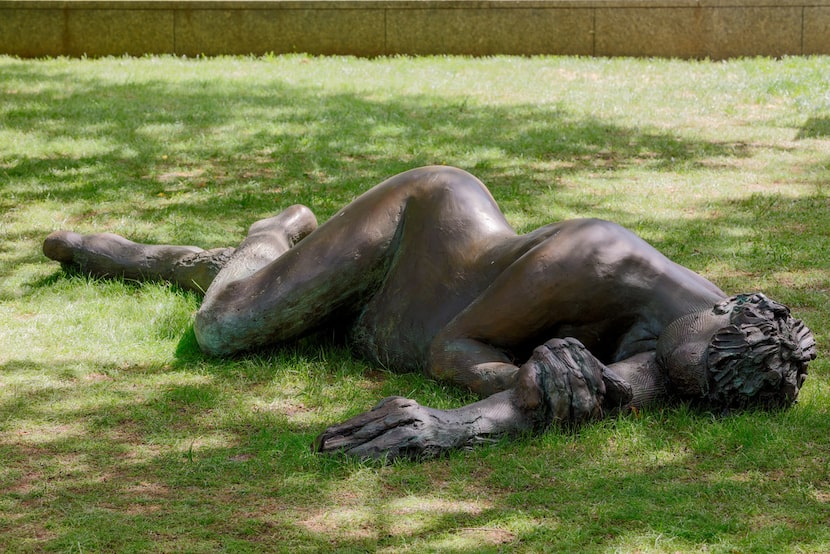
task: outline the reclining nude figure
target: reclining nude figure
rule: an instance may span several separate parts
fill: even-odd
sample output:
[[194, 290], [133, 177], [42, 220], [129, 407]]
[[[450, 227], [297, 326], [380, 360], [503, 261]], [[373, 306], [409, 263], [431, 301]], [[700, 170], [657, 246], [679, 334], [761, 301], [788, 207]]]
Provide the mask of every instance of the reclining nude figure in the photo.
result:
[[423, 371], [427, 376], [467, 388], [482, 398], [477, 402], [454, 410], [436, 410], [401, 397], [385, 398], [374, 409], [325, 430], [313, 443], [317, 452], [342, 452], [362, 458], [422, 457], [516, 433], [538, 432], [552, 425], [572, 426], [654, 401], [689, 401], [714, 410], [751, 407], [774, 408], [793, 404], [806, 376], [808, 362], [815, 357], [815, 342], [810, 330], [785, 307], [758, 293], [729, 296], [703, 277], [671, 261], [629, 231], [605, 220], [581, 219], [547, 225], [525, 235], [516, 235], [481, 181], [460, 169], [428, 166], [399, 174], [368, 190], [319, 227], [309, 208], [294, 205], [276, 216], [253, 223], [240, 247], [203, 250], [198, 247], [138, 244], [113, 234], [84, 235], [60, 230], [47, 237], [42, 248], [47, 257], [93, 275], [171, 281], [185, 288], [206, 291], [193, 326], [199, 346], [207, 355], [226, 355], [288, 341], [324, 327], [347, 327], [352, 346], [370, 361], [397, 371]]

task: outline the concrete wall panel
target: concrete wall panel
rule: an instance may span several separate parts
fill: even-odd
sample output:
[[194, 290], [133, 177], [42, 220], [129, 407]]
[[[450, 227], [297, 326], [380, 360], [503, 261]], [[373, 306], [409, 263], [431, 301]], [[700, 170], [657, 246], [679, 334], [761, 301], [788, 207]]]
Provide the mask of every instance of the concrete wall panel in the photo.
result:
[[470, 55], [535, 54], [713, 58], [764, 55], [830, 54], [830, 0], [128, 0], [0, 0], [0, 53], [29, 57], [53, 55], [106, 55], [162, 53], [185, 55], [253, 54], [297, 52], [367, 56], [398, 54], [466, 54]]
[[802, 7], [749, 7], [743, 8], [725, 7], [712, 10], [710, 37], [712, 49], [707, 55], [713, 58], [724, 58], [759, 55], [768, 56], [797, 55], [801, 53]]
[[830, 54], [830, 7], [804, 7], [804, 34], [803, 53], [807, 55], [812, 54]]
[[173, 12], [168, 10], [75, 9], [66, 11], [66, 29], [64, 53], [71, 56], [87, 55], [92, 56], [115, 55], [137, 55], [172, 52], [173, 48]]
[[738, 56], [801, 54], [801, 7], [695, 7], [691, 8], [597, 8], [596, 13], [596, 55], [660, 56], [686, 58], [709, 58], [720, 59]]
[[314, 54], [349, 54], [367, 56], [384, 54], [384, 24], [382, 11], [362, 9], [287, 9], [283, 10], [265, 9], [217, 9], [213, 10], [182, 10], [177, 12], [175, 48], [177, 53], [186, 55], [253, 54], [302, 52]]
[[574, 55], [591, 55], [593, 51], [593, 15], [591, 10], [567, 8], [557, 9], [531, 8], [465, 8], [445, 9], [433, 8], [429, 9], [389, 9], [387, 16], [387, 50], [391, 53], [420, 54], [457, 54], [484, 55], [507, 54], [529, 55], [544, 52]]
[[44, 9], [36, 11], [6, 8], [0, 10], [0, 53], [6, 53], [26, 57], [41, 57], [64, 52], [65, 34], [66, 35], [64, 10], [58, 9]]

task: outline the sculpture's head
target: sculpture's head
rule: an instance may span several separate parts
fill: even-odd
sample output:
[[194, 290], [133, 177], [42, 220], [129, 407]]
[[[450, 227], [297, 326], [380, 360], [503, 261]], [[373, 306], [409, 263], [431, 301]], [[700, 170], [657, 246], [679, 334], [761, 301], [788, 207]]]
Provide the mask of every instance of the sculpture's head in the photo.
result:
[[657, 351], [658, 361], [667, 373], [673, 391], [682, 397], [698, 400], [714, 408], [739, 408], [755, 406], [768, 408], [788, 406], [794, 402], [806, 377], [808, 362], [816, 357], [815, 340], [812, 333], [801, 320], [792, 317], [788, 308], [759, 293], [735, 295], [709, 309], [684, 316], [668, 325], [658, 339]]

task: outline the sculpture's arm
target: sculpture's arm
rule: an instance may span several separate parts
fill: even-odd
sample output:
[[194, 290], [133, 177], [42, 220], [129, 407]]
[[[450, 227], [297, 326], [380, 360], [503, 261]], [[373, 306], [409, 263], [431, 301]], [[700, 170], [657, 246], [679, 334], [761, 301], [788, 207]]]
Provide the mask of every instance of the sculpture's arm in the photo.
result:
[[632, 396], [626, 407], [638, 408], [665, 400], [669, 397], [665, 372], [658, 364], [655, 351], [650, 351], [635, 355], [619, 362], [607, 365], [609, 369], [622, 380], [630, 386]]
[[500, 349], [484, 341], [450, 334], [445, 329], [433, 340], [430, 351], [430, 361], [425, 373], [434, 379], [464, 387], [482, 398], [513, 388], [520, 368]]
[[467, 447], [499, 437], [528, 431], [539, 432], [551, 425], [574, 426], [589, 420], [598, 418], [629, 404], [633, 396], [632, 388], [610, 369], [599, 362], [575, 339], [553, 339], [536, 349], [528, 362], [520, 368], [513, 388], [492, 395], [478, 402], [453, 410], [438, 410], [422, 406], [414, 401], [398, 397], [386, 398], [372, 410], [329, 428], [315, 440], [314, 449], [319, 452], [341, 452], [361, 458], [411, 458], [430, 457], [449, 450]]
[[316, 438], [313, 449], [318, 452], [331, 453], [340, 452], [363, 459], [429, 458], [450, 450], [469, 447], [506, 435], [513, 435], [533, 429], [533, 418], [531, 413], [521, 408], [521, 403], [515, 390], [511, 389], [493, 395], [476, 403], [452, 410], [440, 410], [423, 406], [412, 400], [401, 397], [387, 397], [371, 410], [328, 429]]

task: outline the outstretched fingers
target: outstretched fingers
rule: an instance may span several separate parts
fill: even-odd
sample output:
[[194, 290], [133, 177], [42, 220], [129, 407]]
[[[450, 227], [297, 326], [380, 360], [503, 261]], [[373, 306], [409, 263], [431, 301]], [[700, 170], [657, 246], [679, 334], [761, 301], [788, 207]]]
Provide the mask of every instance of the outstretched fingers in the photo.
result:
[[390, 397], [383, 400], [371, 410], [327, 429], [314, 440], [313, 451], [320, 453], [342, 453], [362, 459], [384, 459], [391, 460], [399, 458], [417, 459], [428, 458], [462, 445], [468, 439], [470, 423], [456, 419], [451, 412], [431, 409], [420, 405], [415, 401], [400, 397]]
[[320, 452], [342, 450], [347, 451], [373, 440], [399, 426], [414, 423], [417, 419], [411, 412], [412, 405], [418, 405], [413, 401], [400, 397], [389, 397], [384, 399], [370, 411], [358, 415], [342, 423], [330, 427], [315, 440], [315, 450]]

